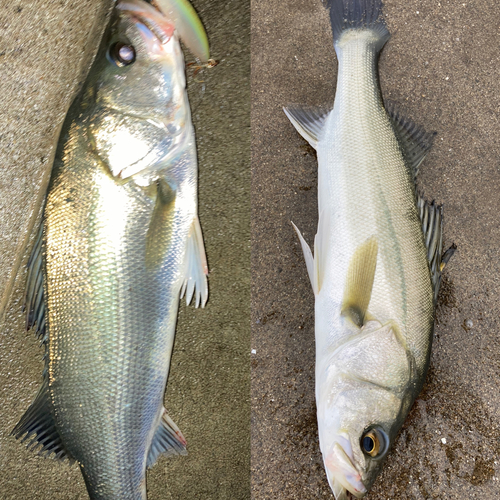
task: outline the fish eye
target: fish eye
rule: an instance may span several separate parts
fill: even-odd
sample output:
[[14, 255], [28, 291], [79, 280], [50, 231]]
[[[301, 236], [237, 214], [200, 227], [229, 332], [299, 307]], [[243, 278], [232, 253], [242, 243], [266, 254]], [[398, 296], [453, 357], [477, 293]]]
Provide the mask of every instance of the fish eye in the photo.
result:
[[135, 62], [136, 54], [135, 50], [133, 46], [121, 42], [117, 42], [111, 47], [110, 52], [110, 56], [117, 66], [121, 67], [129, 65]]
[[361, 447], [363, 452], [367, 455], [374, 457], [378, 457], [386, 453], [388, 441], [386, 434], [381, 429], [372, 428], [367, 431], [362, 435], [361, 440]]

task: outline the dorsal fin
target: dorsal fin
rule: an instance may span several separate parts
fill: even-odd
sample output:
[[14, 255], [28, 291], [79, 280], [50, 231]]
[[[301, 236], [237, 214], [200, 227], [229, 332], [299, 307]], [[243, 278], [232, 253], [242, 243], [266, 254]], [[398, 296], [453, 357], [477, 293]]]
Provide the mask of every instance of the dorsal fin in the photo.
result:
[[329, 113], [316, 107], [296, 106], [283, 107], [285, 113], [297, 131], [313, 148], [317, 149], [317, 146], [324, 123], [328, 114]]
[[34, 328], [37, 336], [42, 339], [42, 342], [46, 342], [47, 338], [46, 332], [44, 292], [43, 273], [43, 256], [42, 252], [43, 238], [43, 220], [39, 226], [37, 235], [33, 249], [27, 265], [28, 271], [25, 299], [26, 323], [27, 330]]
[[37, 335], [45, 346], [43, 381], [38, 393], [32, 403], [11, 433], [19, 440], [23, 436], [22, 442], [29, 441], [27, 445], [29, 449], [33, 450], [41, 446], [38, 454], [47, 457], [55, 453], [55, 458], [73, 460], [65, 448], [57, 431], [52, 411], [52, 406], [49, 395], [48, 376], [48, 330], [46, 326], [44, 291], [43, 260], [43, 219], [39, 226], [34, 246], [27, 265], [28, 271], [25, 300], [26, 324], [27, 329], [34, 328]]
[[317, 276], [314, 259], [311, 250], [309, 246], [302, 235], [300, 231], [292, 221], [292, 225], [295, 230], [300, 242], [306, 264], [308, 275], [314, 292], [316, 295], [319, 291], [317, 281]]
[[405, 117], [399, 110], [397, 104], [391, 101], [386, 101], [386, 109], [392, 123], [394, 130], [399, 141], [408, 165], [412, 168], [414, 181], [416, 178], [421, 164], [430, 150], [431, 149], [435, 133], [428, 133], [421, 127], [415, 124], [412, 120]]
[[419, 193], [417, 196], [417, 206], [422, 224], [422, 229], [427, 250], [427, 256], [429, 264], [434, 292], [434, 301], [437, 301], [441, 279], [442, 270], [453, 254], [457, 246], [453, 245], [442, 256], [442, 235], [443, 209], [441, 205], [438, 206], [434, 201], [430, 203], [425, 200]]
[[51, 404], [48, 387], [48, 377], [45, 371], [44, 380], [40, 389], [33, 402], [15, 427], [11, 433], [17, 439], [23, 438], [21, 442], [29, 441], [27, 445], [28, 449], [35, 450], [40, 444], [41, 448], [37, 454], [46, 457], [50, 457], [53, 453], [56, 459], [69, 459], [71, 463], [74, 461], [64, 446], [57, 430], [51, 408]]
[[364, 243], [357, 248], [351, 258], [346, 278], [342, 307], [342, 315], [349, 317], [360, 329], [364, 323], [366, 314], [371, 297], [376, 267], [378, 251], [378, 244], [376, 239], [373, 235]]

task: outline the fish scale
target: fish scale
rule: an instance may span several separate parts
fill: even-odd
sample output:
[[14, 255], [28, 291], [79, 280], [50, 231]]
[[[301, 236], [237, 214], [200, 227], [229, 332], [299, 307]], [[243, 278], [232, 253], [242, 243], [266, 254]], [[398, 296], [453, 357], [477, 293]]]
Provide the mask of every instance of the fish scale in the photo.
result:
[[297, 229], [315, 295], [316, 397], [320, 447], [329, 483], [337, 500], [345, 500], [349, 492], [357, 498], [363, 497], [372, 485], [403, 422], [423, 384], [429, 363], [433, 332], [434, 310], [443, 266], [451, 254], [447, 252], [441, 260], [442, 240], [441, 208], [422, 200], [416, 192], [415, 177], [432, 141], [431, 136], [402, 116], [394, 106], [386, 111], [379, 89], [377, 70], [378, 54], [390, 36], [382, 16], [381, 0], [329, 0], [330, 17], [339, 66], [333, 111], [327, 113], [311, 108], [295, 107], [285, 108], [285, 112], [299, 133], [316, 149], [318, 158], [318, 198], [319, 220], [313, 253]]
[[[47, 251], [46, 266], [51, 358], [49, 365], [51, 394], [58, 428], [70, 454], [86, 466], [82, 469], [120, 471], [124, 469], [120, 461], [135, 470], [136, 484], [131, 479], [120, 477], [107, 478], [106, 484], [119, 485], [124, 489], [112, 494], [125, 495], [127, 491], [138, 490], [145, 466], [146, 452], [152, 439], [155, 425], [160, 418], [158, 402], [162, 399], [171, 352], [180, 286], [179, 271], [188, 229], [189, 211], [180, 222], [179, 227], [168, 228], [174, 236], [165, 254], [175, 256], [166, 260], [160, 271], [147, 272], [144, 259], [146, 235], [155, 202], [146, 195], [138, 198], [139, 188], [117, 185], [104, 171], [96, 172], [94, 162], [86, 161], [76, 165], [74, 176], [66, 163], [55, 170], [47, 202], [46, 215]], [[65, 263], [68, 255], [78, 255], [78, 273], [71, 272], [69, 284]], [[66, 204], [68, 185], [72, 187], [77, 206], [64, 209], [56, 204]], [[97, 446], [89, 451], [85, 445], [93, 441]], [[81, 290], [86, 290], [87, 300], [82, 300]], [[110, 212], [109, 199], [113, 200], [114, 212]], [[89, 225], [89, 210], [95, 222]], [[77, 348], [78, 355], [67, 358]], [[103, 481], [91, 478], [97, 484]], [[63, 382], [58, 388], [59, 377]]]
[[[179, 298], [188, 283], [187, 303], [194, 295], [197, 306], [207, 301], [206, 261], [197, 212], [197, 165], [194, 135], [185, 86], [184, 61], [175, 27], [181, 27], [186, 15], [170, 9], [185, 10], [186, 1], [172, 2], [167, 15], [141, 0], [119, 1], [81, 94], [72, 104], [63, 126], [45, 201], [42, 226], [32, 254], [27, 290], [27, 325], [42, 335], [46, 350], [44, 380], [37, 396], [12, 433], [45, 455], [78, 462], [91, 500], [146, 500], [146, 468], [154, 464], [160, 454], [185, 455], [187, 441], [165, 411], [163, 401], [173, 346]], [[188, 44], [209, 51], [200, 21], [186, 31], [200, 40], [187, 40]], [[119, 58], [123, 46], [129, 56], [125, 62]], [[191, 8], [186, 14], [197, 16]]]

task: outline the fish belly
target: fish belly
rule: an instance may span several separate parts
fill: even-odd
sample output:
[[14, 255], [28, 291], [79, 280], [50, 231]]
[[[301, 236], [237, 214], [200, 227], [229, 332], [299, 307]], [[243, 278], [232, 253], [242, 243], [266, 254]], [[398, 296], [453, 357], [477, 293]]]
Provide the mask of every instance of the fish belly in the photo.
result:
[[[177, 193], [166, 222], [162, 227], [165, 234], [152, 240], [164, 243], [159, 248], [148, 248], [147, 240], [156, 202], [150, 191], [155, 187], [143, 188], [132, 182], [118, 182], [86, 153], [80, 160], [56, 164], [48, 195], [45, 213], [46, 292], [49, 330], [49, 389], [56, 425], [66, 449], [79, 463], [92, 499], [113, 500], [146, 499], [145, 479], [146, 461], [153, 436], [161, 418], [162, 404], [172, 350], [181, 281], [181, 270], [189, 228], [195, 209], [195, 199], [188, 203]], [[188, 183], [193, 184], [194, 172]]]
[[323, 358], [345, 339], [346, 329], [341, 327], [341, 307], [350, 259], [358, 247], [374, 236], [379, 247], [372, 293], [368, 311], [382, 323], [393, 321], [399, 329], [408, 349], [415, 359], [418, 374], [424, 373], [428, 360], [433, 317], [433, 293], [422, 230], [415, 199], [415, 188], [411, 172], [405, 162], [379, 92], [376, 69], [377, 53], [364, 39], [356, 39], [337, 49], [339, 60], [339, 73], [334, 108], [327, 118], [318, 146], [319, 226], [324, 251], [321, 260], [324, 271], [321, 289], [316, 298], [316, 319], [317, 363], [321, 364]]

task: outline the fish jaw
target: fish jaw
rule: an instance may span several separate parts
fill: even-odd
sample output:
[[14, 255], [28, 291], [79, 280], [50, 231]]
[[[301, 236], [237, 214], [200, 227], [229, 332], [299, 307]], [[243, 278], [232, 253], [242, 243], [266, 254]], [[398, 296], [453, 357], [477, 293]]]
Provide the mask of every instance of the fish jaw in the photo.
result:
[[337, 442], [335, 442], [329, 454], [324, 459], [325, 468], [330, 486], [335, 495], [336, 500], [340, 500], [347, 497], [345, 495], [346, 490], [353, 494], [357, 498], [361, 498], [367, 493], [367, 489], [363, 483], [361, 475], [354, 465], [352, 457], [347, 454], [345, 449]]
[[[141, 186], [148, 186], [156, 179], [158, 168], [166, 169], [194, 145], [194, 134], [187, 95], [183, 53], [173, 23], [164, 15], [142, 0], [129, 0], [118, 3], [115, 15], [117, 19], [112, 25], [111, 31], [101, 50], [105, 55], [103, 62], [97, 65], [94, 76], [89, 82], [89, 97], [99, 103], [99, 110], [91, 116], [90, 138], [95, 145], [95, 152], [108, 167], [112, 176], [122, 182], [132, 178]], [[135, 52], [135, 60], [130, 65], [116, 64], [116, 47], [119, 43]]]

